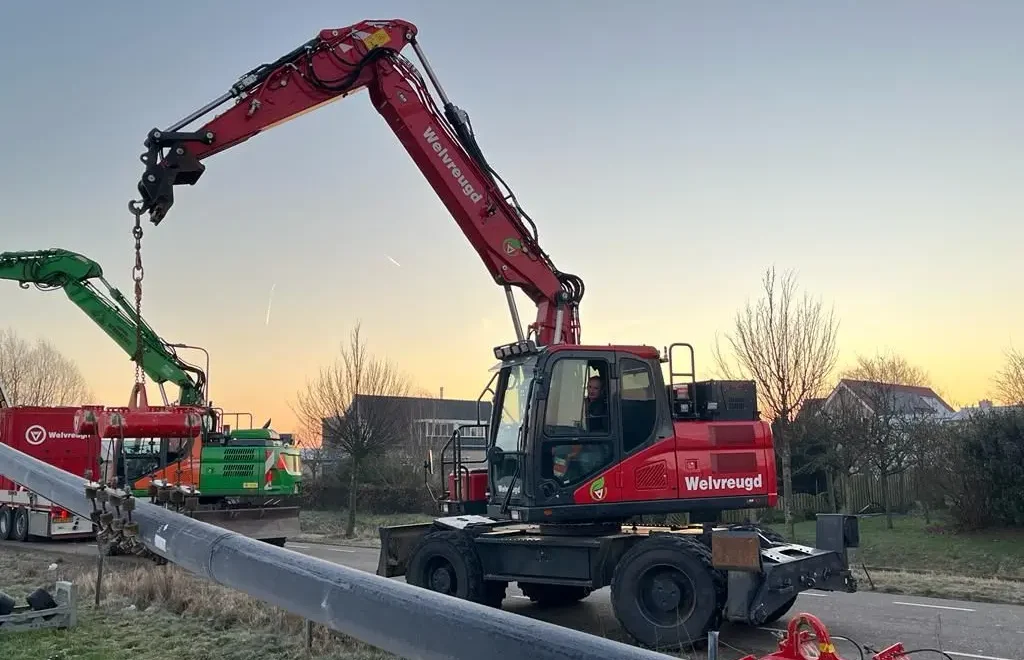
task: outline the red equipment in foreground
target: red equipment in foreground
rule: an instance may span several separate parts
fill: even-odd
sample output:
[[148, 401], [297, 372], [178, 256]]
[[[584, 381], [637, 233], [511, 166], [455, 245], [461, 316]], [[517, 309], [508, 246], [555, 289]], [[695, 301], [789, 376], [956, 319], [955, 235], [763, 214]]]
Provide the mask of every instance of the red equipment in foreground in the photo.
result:
[[[858, 543], [857, 518], [835, 515], [818, 517], [816, 548], [788, 544], [770, 530], [717, 524], [723, 510], [772, 507], [777, 501], [775, 456], [770, 425], [759, 417], [753, 381], [696, 381], [693, 346], [677, 342], [663, 354], [651, 346], [582, 344], [578, 310], [585, 289], [580, 277], [558, 270], [540, 245], [535, 224], [482, 153], [468, 115], [449, 100], [418, 44], [415, 24], [397, 20], [366, 20], [346, 27], [325, 29], [295, 49], [246, 73], [224, 94], [164, 130], [152, 129], [145, 140], [144, 173], [137, 186], [142, 201], [129, 203], [139, 237], [141, 214], [148, 212], [154, 225], [162, 222], [174, 202], [174, 186], [195, 184], [206, 169], [202, 161], [302, 114], [363, 90], [443, 203], [508, 300], [516, 341], [493, 349], [500, 364], [486, 391], [493, 396], [486, 429], [487, 453], [474, 469], [462, 460], [460, 428], [445, 447], [453, 447], [451, 480], [440, 507], [446, 516], [426, 524], [381, 528], [380, 575], [406, 577], [408, 583], [479, 602], [500, 606], [510, 582], [516, 582], [528, 598], [542, 603], [567, 604], [586, 598], [593, 590], [610, 585], [615, 616], [632, 636], [651, 645], [677, 646], [702, 637], [721, 620], [763, 625], [784, 616], [803, 589], [856, 591], [846, 552]], [[632, 525], [638, 516], [686, 513], [697, 526], [674, 528]], [[536, 306], [536, 317], [524, 334], [511, 287], [520, 288]], [[683, 300], [695, 284], [686, 279], [666, 284], [666, 301]], [[426, 81], [402, 52], [408, 45], [416, 53], [441, 102], [435, 103]], [[236, 102], [218, 116], [206, 117], [231, 100]], [[673, 360], [673, 348], [684, 349], [683, 360]]]
[[[790, 620], [785, 637], [779, 643], [777, 651], [759, 658], [749, 654], [738, 660], [845, 660], [837, 653], [827, 628], [816, 616], [806, 613], [800, 613]], [[871, 660], [902, 660], [907, 657], [903, 645], [897, 643], [873, 655]]]

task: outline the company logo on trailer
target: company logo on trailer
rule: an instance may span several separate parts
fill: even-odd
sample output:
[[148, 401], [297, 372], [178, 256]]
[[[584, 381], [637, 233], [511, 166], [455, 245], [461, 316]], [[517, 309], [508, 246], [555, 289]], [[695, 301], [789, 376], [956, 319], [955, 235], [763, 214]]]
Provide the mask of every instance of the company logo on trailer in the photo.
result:
[[447, 167], [452, 176], [456, 179], [461, 187], [463, 192], [469, 199], [475, 203], [479, 202], [483, 197], [482, 193], [476, 191], [463, 174], [460, 168], [456, 166], [454, 160], [448, 154], [447, 148], [443, 147], [439, 140], [439, 137], [432, 128], [428, 126], [425, 130], [423, 136], [438, 156]]
[[706, 478], [695, 476], [686, 476], [684, 479], [687, 490], [694, 491], [711, 491], [734, 490], [751, 491], [755, 489], [759, 489], [763, 487], [763, 476], [759, 474], [754, 477], [730, 477], [726, 478], [712, 477]]
[[25, 432], [25, 441], [29, 444], [35, 446], [41, 445], [47, 439], [47, 431], [43, 426], [36, 424], [28, 427]]
[[24, 436], [26, 442], [31, 445], [38, 446], [48, 439], [54, 440], [69, 439], [87, 439], [91, 436], [64, 431], [48, 431], [44, 426], [37, 424], [33, 424], [26, 429]]

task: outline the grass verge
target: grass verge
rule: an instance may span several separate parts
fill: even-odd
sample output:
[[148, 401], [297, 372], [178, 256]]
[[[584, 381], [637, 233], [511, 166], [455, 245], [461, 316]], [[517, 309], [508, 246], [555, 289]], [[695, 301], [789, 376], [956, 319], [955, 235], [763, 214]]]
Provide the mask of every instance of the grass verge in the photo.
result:
[[[979, 578], [1024, 579], [1024, 529], [1000, 530], [989, 530], [973, 533], [958, 533], [949, 525], [939, 520], [927, 525], [923, 518], [907, 516], [894, 518], [894, 530], [885, 529], [885, 517], [860, 517], [860, 547], [855, 550], [855, 562], [882, 569], [911, 570], [924, 570], [936, 573]], [[796, 542], [814, 544], [815, 521], [796, 523]], [[785, 525], [773, 524], [773, 528], [785, 535]]]
[[854, 568], [853, 571], [858, 581], [858, 590], [955, 600], [1003, 604], [1024, 605], [1024, 582], [1001, 580], [933, 573], [878, 570], [869, 569], [867, 573], [861, 568]]
[[[887, 529], [884, 516], [859, 518], [860, 547], [850, 552], [861, 589], [890, 593], [993, 603], [1024, 604], [1024, 530], [989, 530], [971, 533], [958, 533], [946, 522], [937, 519], [928, 524], [921, 517], [901, 516], [894, 518], [894, 530]], [[811, 545], [815, 542], [815, 521], [804, 521], [796, 524], [796, 542]], [[785, 535], [785, 525], [773, 523], [772, 528]]]
[[429, 522], [434, 517], [424, 514], [393, 514], [387, 515], [357, 514], [354, 537], [346, 538], [345, 533], [347, 521], [347, 511], [301, 510], [300, 515], [301, 536], [295, 537], [295, 541], [346, 543], [374, 547], [380, 547], [378, 527], [383, 526]]
[[52, 589], [56, 580], [71, 580], [79, 584], [79, 624], [72, 630], [45, 630], [0, 635], [0, 658], [7, 660], [104, 660], [108, 659], [157, 660], [172, 658], [183, 660], [247, 660], [256, 656], [286, 660], [317, 658], [325, 660], [382, 660], [396, 657], [315, 625], [312, 654], [306, 653], [302, 619], [244, 594], [198, 578], [173, 565], [159, 566], [143, 561], [114, 561], [105, 563], [102, 604], [94, 607], [95, 562], [90, 558], [6, 549], [0, 552], [0, 589], [22, 603], [27, 594], [39, 586]]

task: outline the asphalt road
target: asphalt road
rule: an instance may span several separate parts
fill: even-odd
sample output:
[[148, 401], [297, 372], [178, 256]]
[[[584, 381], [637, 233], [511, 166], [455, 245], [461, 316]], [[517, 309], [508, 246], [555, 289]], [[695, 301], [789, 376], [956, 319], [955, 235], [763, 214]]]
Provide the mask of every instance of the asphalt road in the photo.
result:
[[[940, 648], [957, 660], [1024, 660], [1024, 607], [943, 600], [868, 592], [837, 594], [811, 591], [802, 594], [790, 614], [808, 612], [821, 618], [833, 635], [846, 637], [879, 650], [899, 640], [907, 649]], [[541, 609], [530, 602], [514, 585], [510, 585], [503, 609], [622, 641], [629, 641], [612, 614], [608, 588], [597, 591], [579, 604], [560, 609]], [[776, 649], [777, 631], [785, 627], [782, 621], [769, 628], [755, 628], [744, 626], [726, 626], [720, 633], [722, 660], [733, 660], [746, 653], [762, 655]], [[373, 573], [376, 569], [379, 549], [309, 543], [288, 543], [290, 550]], [[95, 546], [85, 542], [39, 542], [46, 550], [85, 554], [95, 553]], [[848, 642], [836, 641], [837, 651], [848, 660], [857, 660], [858, 654]], [[932, 652], [913, 655], [913, 660], [942, 657]], [[13, 542], [0, 542], [1, 549]]]

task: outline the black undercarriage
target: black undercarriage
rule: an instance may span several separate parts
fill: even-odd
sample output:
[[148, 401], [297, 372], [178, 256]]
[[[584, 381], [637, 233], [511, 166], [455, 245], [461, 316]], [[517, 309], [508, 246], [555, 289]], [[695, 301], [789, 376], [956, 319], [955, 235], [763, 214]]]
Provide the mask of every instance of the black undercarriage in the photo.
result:
[[440, 518], [431, 523], [381, 528], [382, 551], [377, 573], [387, 577], [405, 575], [409, 583], [499, 607], [508, 583], [515, 581], [531, 600], [564, 604], [587, 597], [591, 591], [611, 586], [613, 607], [624, 628], [640, 642], [651, 645], [686, 643], [700, 639], [724, 620], [761, 626], [786, 614], [799, 592], [811, 589], [854, 592], [857, 586], [848, 568], [847, 548], [859, 545], [856, 517], [830, 514], [818, 516], [816, 548], [787, 543], [773, 531], [748, 525], [691, 525], [677, 528], [603, 524], [545, 526], [470, 515]]

